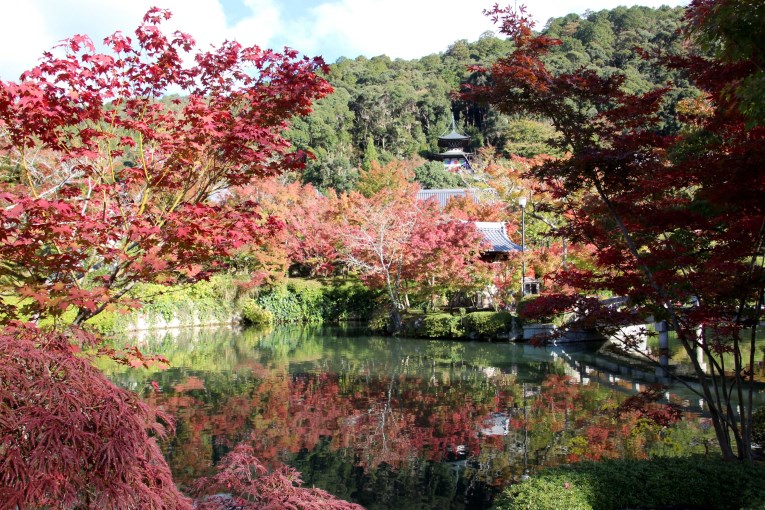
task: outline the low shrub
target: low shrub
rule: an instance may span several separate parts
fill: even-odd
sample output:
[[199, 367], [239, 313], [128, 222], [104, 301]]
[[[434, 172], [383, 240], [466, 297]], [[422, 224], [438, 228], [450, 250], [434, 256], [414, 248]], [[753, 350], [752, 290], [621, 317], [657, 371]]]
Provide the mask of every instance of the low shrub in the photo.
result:
[[579, 479], [569, 473], [565, 474], [556, 473], [543, 475], [513, 486], [505, 490], [501, 499], [495, 506], [495, 510], [513, 509], [534, 510], [594, 510], [590, 502], [592, 498], [591, 490], [595, 489], [595, 485]]
[[384, 305], [380, 305], [375, 308], [368, 322], [368, 329], [370, 333], [377, 334], [387, 334], [391, 333], [392, 326], [391, 315], [391, 310], [389, 305], [385, 304]]
[[765, 448], [765, 406], [761, 406], [752, 414], [752, 440]]
[[496, 510], [517, 510], [524, 509], [547, 510], [566, 508], [589, 510], [617, 510], [627, 508], [652, 508], [673, 506], [741, 510], [765, 510], [765, 465], [750, 466], [744, 463], [730, 463], [704, 456], [678, 457], [664, 457], [646, 461], [616, 460], [577, 464], [546, 470], [521, 483], [507, 488], [496, 503]]
[[466, 333], [471, 336], [486, 337], [496, 337], [501, 334], [509, 332], [512, 328], [515, 318], [510, 312], [473, 312], [465, 315], [463, 322], [464, 328]]
[[263, 325], [272, 324], [274, 321], [274, 317], [271, 312], [262, 308], [256, 301], [251, 299], [243, 303], [242, 310], [242, 319], [245, 324], [258, 325]]
[[430, 314], [422, 317], [422, 325], [418, 333], [420, 337], [431, 338], [456, 338], [461, 337], [464, 333], [462, 329], [460, 317], [445, 313], [441, 314]]

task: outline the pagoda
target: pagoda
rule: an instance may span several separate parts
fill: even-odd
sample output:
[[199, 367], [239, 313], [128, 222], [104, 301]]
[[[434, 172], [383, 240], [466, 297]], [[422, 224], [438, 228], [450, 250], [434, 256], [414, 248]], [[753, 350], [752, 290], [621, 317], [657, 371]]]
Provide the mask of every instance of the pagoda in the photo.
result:
[[471, 170], [468, 158], [471, 153], [465, 152], [465, 147], [469, 144], [470, 138], [457, 132], [454, 117], [452, 114], [451, 127], [451, 132], [438, 138], [438, 146], [444, 151], [432, 155], [433, 159], [443, 161], [444, 168], [449, 171], [456, 172], [462, 169]]

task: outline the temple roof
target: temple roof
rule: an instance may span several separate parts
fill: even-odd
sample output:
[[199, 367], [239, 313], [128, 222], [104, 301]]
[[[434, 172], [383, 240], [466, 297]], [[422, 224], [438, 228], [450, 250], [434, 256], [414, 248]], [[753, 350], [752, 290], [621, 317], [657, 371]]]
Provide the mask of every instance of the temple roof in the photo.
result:
[[447, 188], [443, 189], [422, 189], [417, 192], [417, 200], [427, 200], [433, 198], [437, 200], [441, 207], [445, 207], [450, 199], [457, 197], [470, 197], [476, 204], [480, 201], [475, 189], [471, 188]]
[[511, 241], [507, 236], [504, 222], [475, 222], [476, 227], [482, 234], [486, 243], [492, 247], [489, 251], [496, 252], [508, 252], [521, 251], [521, 246]]
[[[444, 188], [442, 189], [420, 189], [417, 194], [417, 200], [423, 200], [436, 199], [441, 207], [445, 207], [451, 198], [462, 197], [469, 197], [474, 203], [491, 202], [496, 199], [496, 191], [489, 189], [467, 188]], [[508, 252], [521, 251], [521, 246], [511, 241], [507, 236], [504, 222], [476, 222], [475, 224], [478, 231], [484, 236], [484, 252]]]
[[434, 197], [439, 203], [441, 207], [445, 207], [448, 202], [451, 198], [462, 197], [470, 197], [474, 203], [492, 203], [498, 201], [498, 196], [496, 190], [489, 188], [443, 188], [439, 189], [422, 189], [417, 192], [417, 200], [427, 200]]

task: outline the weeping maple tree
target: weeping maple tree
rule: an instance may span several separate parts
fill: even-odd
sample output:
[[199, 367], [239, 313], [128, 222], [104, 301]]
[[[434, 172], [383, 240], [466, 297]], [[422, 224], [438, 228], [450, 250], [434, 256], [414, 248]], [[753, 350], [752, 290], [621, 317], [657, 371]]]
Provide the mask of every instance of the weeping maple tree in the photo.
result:
[[[710, 414], [723, 457], [752, 460], [751, 414], [753, 409], [755, 342], [765, 287], [763, 244], [765, 229], [764, 129], [743, 116], [752, 110], [751, 95], [737, 93], [737, 85], [760, 72], [757, 60], [735, 51], [736, 59], [714, 58], [695, 53], [688, 56], [644, 55], [653, 65], [670, 67], [684, 74], [698, 89], [697, 97], [686, 97], [674, 107], [684, 128], [668, 135], [658, 113], [669, 97], [673, 84], [637, 96], [623, 92], [621, 75], [602, 76], [585, 68], [557, 75], [544, 64], [547, 51], [561, 41], [534, 34], [523, 10], [494, 8], [489, 14], [515, 42], [516, 50], [487, 69], [489, 84], [466, 91], [469, 96], [487, 101], [506, 113], [526, 112], [549, 119], [561, 136], [558, 142], [571, 156], [541, 164], [531, 171], [566, 205], [567, 225], [555, 233], [595, 248], [595, 267], [570, 268], [559, 273], [558, 280], [578, 292], [549, 294], [536, 301], [529, 309], [543, 315], [576, 308], [582, 321], [611, 331], [636, 321], [667, 321], [689, 357], [700, 393]], [[698, 0], [692, 3], [687, 13], [691, 29], [713, 31], [723, 5], [727, 14], [741, 12], [733, 3]], [[626, 307], [608, 308], [590, 295], [604, 294], [629, 297]]]
[[[74, 335], [57, 332], [42, 333], [31, 325], [6, 327], [0, 334], [0, 354], [3, 360], [0, 372], [0, 509], [53, 508], [158, 508], [191, 509], [191, 502], [179, 492], [156, 441], [172, 430], [172, 418], [143, 402], [136, 394], [117, 387], [85, 359], [72, 355]], [[89, 341], [80, 330], [77, 341]]]
[[44, 56], [38, 66], [22, 74], [20, 82], [0, 82], [0, 220], [4, 228], [0, 238], [0, 289], [2, 293], [0, 321], [61, 315], [71, 308], [77, 325], [111, 306], [126, 302], [130, 290], [137, 282], [174, 283], [201, 280], [217, 269], [231, 252], [270, 236], [279, 225], [260, 215], [254, 200], [233, 200], [228, 189], [301, 165], [305, 155], [292, 151], [283, 134], [293, 117], [309, 114], [312, 102], [332, 91], [330, 85], [318, 74], [327, 70], [322, 60], [300, 57], [292, 49], [279, 53], [228, 41], [215, 49], [193, 53], [194, 39], [180, 31], [166, 37], [159, 27], [171, 14], [156, 8], [149, 11], [132, 38], [119, 32], [105, 39], [106, 53], [99, 53], [87, 36], [75, 36]]

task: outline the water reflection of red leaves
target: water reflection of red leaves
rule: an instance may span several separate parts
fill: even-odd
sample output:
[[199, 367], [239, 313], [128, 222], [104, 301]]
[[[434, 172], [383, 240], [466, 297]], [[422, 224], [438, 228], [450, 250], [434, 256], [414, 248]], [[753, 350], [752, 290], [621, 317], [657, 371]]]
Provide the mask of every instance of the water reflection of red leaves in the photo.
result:
[[[484, 443], [497, 441], [494, 437], [481, 437], [479, 432], [488, 414], [496, 409], [494, 390], [478, 400], [472, 393], [472, 386], [448, 385], [428, 387], [425, 380], [400, 376], [393, 379], [371, 380], [363, 376], [315, 374], [290, 375], [285, 372], [262, 371], [267, 377], [247, 386], [247, 394], [230, 396], [212, 405], [186, 395], [153, 393], [149, 397], [175, 414], [179, 423], [179, 438], [174, 442], [170, 456], [172, 465], [191, 475], [186, 480], [182, 474], [178, 481], [190, 480], [192, 471], [201, 474], [208, 472], [213, 462], [212, 443], [232, 446], [246, 437], [263, 463], [273, 468], [281, 464], [289, 455], [304, 450], [312, 451], [319, 442], [329, 438], [332, 449], [353, 449], [358, 466], [371, 469], [383, 463], [396, 467], [417, 459], [443, 461], [459, 451], [461, 455], [476, 454]], [[203, 385], [192, 377], [174, 386], [175, 390], [189, 391]], [[200, 449], [207, 457], [207, 463], [199, 454]]]
[[[619, 407], [624, 399], [595, 385], [582, 386], [566, 376], [552, 375], [536, 388], [526, 387], [526, 394], [513, 378], [497, 378], [480, 385], [457, 380], [430, 386], [426, 377], [397, 375], [387, 378], [372, 378], [365, 374], [290, 374], [285, 370], [259, 370], [264, 377], [251, 379], [235, 394], [214, 402], [203, 402], [185, 395], [152, 393], [151, 397], [176, 414], [180, 438], [173, 443], [170, 461], [181, 482], [210, 471], [214, 458], [215, 445], [223, 446], [223, 452], [245, 439], [263, 464], [274, 470], [300, 451], [312, 451], [321, 443], [328, 443], [330, 449], [351, 451], [358, 466], [372, 470], [383, 464], [400, 469], [417, 460], [440, 462], [469, 456], [484, 459], [511, 477], [523, 454], [524, 432], [528, 432], [528, 455], [547, 466], [574, 460], [622, 457], [644, 457], [651, 442], [658, 440], [663, 407], [649, 402], [641, 407], [631, 400]], [[175, 386], [183, 388], [199, 384], [188, 380]], [[205, 399], [208, 392], [195, 396]]]
[[176, 393], [180, 393], [188, 391], [197, 390], [204, 390], [205, 386], [204, 381], [198, 377], [194, 376], [190, 376], [182, 383], [177, 384], [172, 388]]
[[666, 391], [666, 387], [659, 385], [652, 385], [646, 389], [626, 399], [619, 407], [618, 411], [620, 416], [628, 413], [637, 413], [639, 417], [645, 418], [661, 426], [668, 426], [680, 420], [681, 414], [679, 407], [675, 404], [661, 405], [656, 403], [663, 398]]
[[611, 458], [647, 458], [649, 445], [661, 440], [660, 431], [679, 420], [681, 415], [677, 406], [657, 403], [664, 396], [664, 388], [656, 386], [626, 398], [619, 393], [607, 391], [596, 385], [580, 385], [568, 376], [551, 375], [541, 384], [539, 394], [533, 396], [528, 405], [526, 419], [518, 413], [510, 419], [510, 426], [517, 431], [526, 430], [532, 439], [530, 451], [557, 449], [565, 454], [558, 457], [558, 462], [564, 459], [570, 462]]

